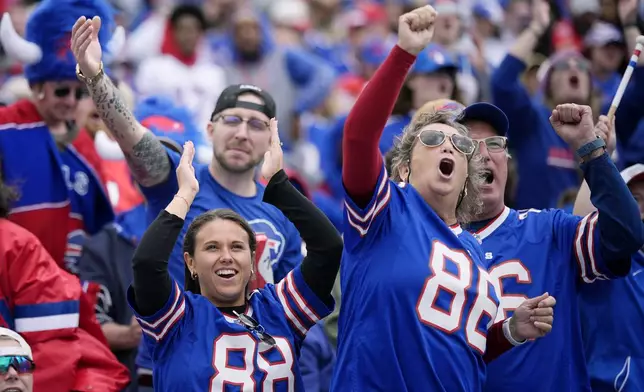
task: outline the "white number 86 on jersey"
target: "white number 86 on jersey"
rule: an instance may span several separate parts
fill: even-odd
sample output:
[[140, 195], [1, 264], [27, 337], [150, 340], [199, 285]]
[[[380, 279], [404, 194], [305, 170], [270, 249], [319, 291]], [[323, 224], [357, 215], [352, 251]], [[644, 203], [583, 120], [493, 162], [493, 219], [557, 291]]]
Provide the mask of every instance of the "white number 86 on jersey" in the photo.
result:
[[[419, 319], [425, 324], [448, 333], [458, 332], [462, 327], [462, 317], [467, 310], [468, 296], [475, 296], [466, 317], [464, 334], [468, 344], [482, 355], [485, 351], [487, 336], [481, 332], [478, 327], [484, 315], [488, 316], [490, 320], [487, 326], [488, 329], [497, 318], [498, 304], [497, 293], [499, 293], [498, 280], [491, 278], [487, 272], [476, 265], [464, 251], [451, 249], [436, 239], [433, 243], [429, 264], [431, 275], [426, 281], [416, 308]], [[450, 305], [442, 308], [435, 306], [441, 292], [448, 292], [452, 298]], [[448, 259], [457, 266], [458, 275], [447, 270], [447, 263]], [[477, 282], [473, 282], [475, 273], [474, 268], [478, 269]]]

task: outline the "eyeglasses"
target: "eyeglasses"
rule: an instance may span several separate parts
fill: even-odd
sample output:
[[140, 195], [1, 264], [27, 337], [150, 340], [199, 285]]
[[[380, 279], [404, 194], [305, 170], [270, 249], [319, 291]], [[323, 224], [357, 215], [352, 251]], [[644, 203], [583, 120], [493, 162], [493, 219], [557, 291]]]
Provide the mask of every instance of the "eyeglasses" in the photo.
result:
[[80, 100], [89, 96], [89, 92], [85, 88], [81, 87], [74, 88], [68, 87], [59, 87], [53, 90], [54, 95], [58, 98], [65, 98], [69, 96], [73, 91], [76, 100]]
[[236, 115], [223, 115], [215, 118], [215, 122], [216, 120], [221, 119], [223, 124], [230, 127], [237, 127], [244, 123], [248, 124], [248, 128], [254, 131], [266, 131], [269, 127], [268, 122], [252, 117], [247, 119]]
[[260, 341], [269, 345], [272, 347], [276, 346], [276, 342], [274, 338], [269, 334], [265, 331], [264, 327], [259, 324], [259, 322], [252, 317], [243, 313], [239, 313], [234, 310], [234, 314], [238, 317], [237, 323], [244, 326], [247, 330], [254, 334]]
[[480, 146], [480, 143], [485, 143], [486, 147], [489, 152], [497, 152], [504, 151], [507, 146], [507, 138], [502, 136], [492, 136], [482, 139], [473, 139], [476, 145], [476, 149], [478, 150]]
[[13, 367], [16, 371], [21, 374], [26, 373], [32, 373], [35, 368], [35, 363], [26, 356], [0, 356], [0, 374], [4, 375], [4, 374], [8, 373], [10, 367]]
[[443, 131], [435, 130], [424, 130], [419, 133], [418, 138], [423, 145], [427, 147], [437, 147], [443, 144], [447, 138], [449, 138], [453, 146], [460, 152], [468, 156], [474, 153], [477, 144], [469, 137], [459, 134], [446, 135]]

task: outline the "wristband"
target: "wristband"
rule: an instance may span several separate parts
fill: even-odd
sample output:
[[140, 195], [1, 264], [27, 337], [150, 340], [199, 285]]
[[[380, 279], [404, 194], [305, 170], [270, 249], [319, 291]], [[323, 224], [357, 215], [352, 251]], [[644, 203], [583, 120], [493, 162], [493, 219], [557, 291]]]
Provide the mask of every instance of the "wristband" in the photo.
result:
[[582, 160], [589, 155], [594, 151], [600, 148], [604, 148], [605, 150], [606, 145], [603, 139], [598, 137], [594, 140], [583, 145], [576, 151], [576, 155]]

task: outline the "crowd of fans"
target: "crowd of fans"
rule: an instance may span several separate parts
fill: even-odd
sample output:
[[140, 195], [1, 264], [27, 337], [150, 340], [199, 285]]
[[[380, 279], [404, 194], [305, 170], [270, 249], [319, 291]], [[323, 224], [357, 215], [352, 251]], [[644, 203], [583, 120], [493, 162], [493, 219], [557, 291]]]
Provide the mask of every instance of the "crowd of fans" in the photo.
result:
[[[5, 12], [0, 30], [2, 44], [0, 102], [19, 109], [0, 113], [0, 231], [16, 233], [0, 241], [0, 321], [25, 336], [36, 363], [35, 387], [53, 391], [85, 390], [82, 383], [96, 385], [106, 391], [127, 387], [129, 391], [151, 391], [150, 359], [140, 352], [142, 331], [127, 301], [127, 290], [132, 280], [131, 258], [147, 226], [168, 201], [161, 191], [177, 162], [155, 160], [152, 152], [135, 149], [138, 141], [119, 134], [126, 123], [123, 116], [104, 122], [105, 114], [122, 104], [144, 128], [150, 129], [166, 148], [180, 153], [185, 140], [196, 144], [196, 161], [203, 164], [215, 163], [219, 144], [229, 143], [213, 130], [213, 122], [263, 128], [242, 117], [212, 116], [222, 112], [218, 100], [228, 85], [241, 84], [241, 90], [232, 92], [234, 100], [255, 85], [272, 95], [274, 116], [278, 119], [287, 171], [293, 184], [320, 208], [339, 231], [343, 224], [342, 137], [345, 120], [360, 92], [396, 43], [398, 16], [428, 2], [415, 0], [93, 0], [104, 13], [101, 39], [104, 67], [121, 96], [116, 101], [107, 86], [101, 98], [76, 79], [76, 58], [64, 47], [50, 57], [73, 64], [70, 72], [35, 69], [34, 63], [48, 58], [45, 50], [32, 47], [42, 37], [29, 33], [29, 23], [48, 24], [45, 18], [26, 23], [40, 7], [53, 1], [0, 0], [0, 11]], [[607, 112], [642, 27], [644, 2], [635, 0], [437, 0], [430, 2], [438, 12], [433, 43], [419, 54], [403, 87], [379, 144], [383, 156], [390, 151], [395, 139], [427, 102], [492, 102], [508, 115], [510, 164], [504, 200], [513, 209], [559, 208], [571, 211], [582, 180], [575, 154], [553, 130], [548, 118], [553, 108], [566, 102], [590, 105], [596, 116]], [[257, 286], [280, 281], [307, 252], [293, 227], [265, 216], [249, 222], [258, 235]], [[615, 120], [613, 160], [620, 169], [644, 162], [644, 62], [637, 64]], [[336, 311], [311, 329], [301, 349], [301, 363], [306, 391], [328, 391], [335, 359], [340, 291], [336, 280]], [[215, 177], [221, 188], [211, 190], [221, 204], [248, 213], [254, 192], [247, 193], [240, 179]], [[262, 160], [261, 139], [255, 138], [250, 169]], [[48, 317], [57, 317], [57, 333], [37, 325]], [[52, 389], [46, 387], [62, 376], [61, 368], [70, 370], [69, 379]], [[70, 16], [59, 21], [71, 29], [80, 11], [70, 11]], [[36, 308], [31, 305], [54, 301], [68, 307]], [[103, 374], [82, 377], [96, 366], [104, 369]], [[91, 198], [91, 203], [77, 202], [69, 193]], [[179, 244], [180, 265], [173, 276], [185, 274]], [[51, 139], [61, 150], [59, 158], [50, 149]], [[66, 222], [71, 213], [77, 225], [67, 230]], [[50, 339], [58, 339], [54, 348], [44, 348]], [[61, 177], [66, 187], [59, 189], [55, 179]], [[20, 134], [45, 130], [36, 137]], [[59, 42], [68, 43], [70, 35], [61, 35]], [[83, 7], [81, 0], [64, 7]], [[34, 263], [21, 263], [24, 256]]]

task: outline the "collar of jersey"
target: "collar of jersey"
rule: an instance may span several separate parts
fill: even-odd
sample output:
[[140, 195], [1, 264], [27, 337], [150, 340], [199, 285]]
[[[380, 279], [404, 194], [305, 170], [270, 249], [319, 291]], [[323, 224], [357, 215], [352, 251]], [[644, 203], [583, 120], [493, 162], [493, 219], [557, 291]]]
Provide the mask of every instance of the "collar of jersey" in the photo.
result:
[[489, 236], [505, 222], [510, 213], [510, 209], [506, 206], [505, 206], [502, 212], [494, 218], [490, 220], [487, 224], [478, 230], [474, 233], [478, 239], [482, 241]]

